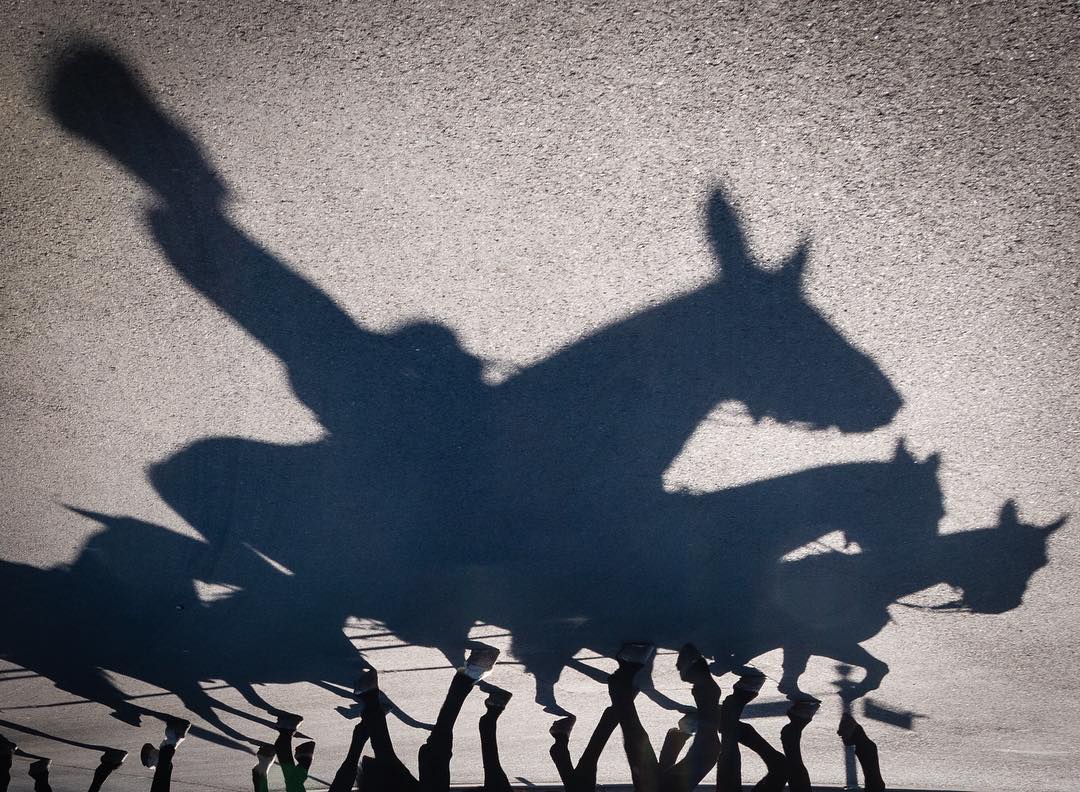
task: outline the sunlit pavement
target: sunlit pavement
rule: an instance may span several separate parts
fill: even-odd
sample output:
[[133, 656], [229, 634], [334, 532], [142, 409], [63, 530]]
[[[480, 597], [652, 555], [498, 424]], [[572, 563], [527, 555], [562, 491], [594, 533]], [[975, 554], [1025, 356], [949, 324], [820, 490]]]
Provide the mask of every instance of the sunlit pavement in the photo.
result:
[[[188, 284], [162, 254], [147, 225], [153, 196], [119, 164], [58, 128], [41, 97], [50, 60], [76, 31], [111, 47], [137, 69], [157, 102], [193, 136], [231, 189], [227, 214], [236, 227], [313, 283], [367, 329], [385, 334], [420, 318], [444, 324], [484, 365], [484, 382], [498, 384], [606, 325], [699, 288], [714, 274], [702, 217], [710, 187], [722, 185], [740, 213], [751, 251], [776, 266], [808, 239], [805, 297], [846, 340], [876, 363], [905, 401], [895, 419], [869, 433], [849, 434], [760, 420], [730, 401], [709, 412], [661, 476], [667, 492], [710, 492], [823, 465], [892, 459], [901, 437], [917, 461], [939, 452], [945, 533], [993, 526], [1005, 500], [1015, 499], [1024, 524], [1044, 525], [1077, 510], [1077, 255], [1075, 10], [1042, 5], [874, 9], [858, 4], [733, 7], [688, 3], [674, 6], [307, 3], [297, 8], [242, 4], [8, 3], [0, 27], [3, 90], [0, 351], [2, 358], [0, 559], [44, 569], [73, 563], [100, 525], [63, 507], [129, 516], [198, 537], [148, 482], [147, 469], [204, 437], [239, 437], [280, 444], [316, 443], [325, 430], [292, 391], [280, 362]], [[956, 591], [939, 584], [890, 607], [887, 627], [862, 645], [892, 670], [856, 711], [879, 746], [890, 789], [1058, 790], [1076, 787], [1075, 747], [1080, 736], [1076, 528], [1070, 522], [1048, 540], [1049, 565], [1031, 576], [1022, 606], [994, 616], [934, 608], [956, 599]], [[30, 672], [8, 665], [0, 671], [0, 731], [29, 753], [51, 757], [54, 789], [85, 789], [101, 745], [132, 752], [105, 790], [148, 789], [138, 746], [161, 739], [160, 721], [125, 724]], [[492, 680], [516, 694], [499, 725], [504, 767], [522, 786], [554, 784], [545, 714], [514, 657], [503, 624], [472, 628], [507, 651]], [[411, 719], [432, 723], [452, 671], [442, 654], [381, 636], [364, 624], [346, 630], [380, 672], [386, 694]], [[351, 734], [342, 696], [307, 683], [258, 687], [269, 704], [305, 715], [302, 731], [318, 743], [309, 789], [333, 776]], [[813, 781], [844, 785], [835, 660], [814, 656], [801, 684], [825, 703], [803, 738]], [[253, 757], [201, 737], [216, 731], [197, 732], [177, 752], [173, 789], [248, 789]], [[607, 699], [603, 685], [571, 668], [555, 687], [559, 703], [579, 715], [571, 751], [578, 752]], [[783, 722], [779, 651], [754, 660], [770, 679], [751, 712], [754, 724], [774, 743]], [[477, 693], [457, 721], [454, 782], [480, 783]], [[174, 697], [135, 679], [113, 679], [141, 707], [178, 712]], [[672, 645], [656, 660], [656, 690], [689, 705], [689, 691], [675, 675]], [[679, 715], [641, 698], [642, 718], [657, 744]], [[626, 785], [628, 773], [617, 736], [601, 759], [601, 781]], [[412, 765], [425, 732], [390, 719], [399, 754]], [[211, 696], [254, 717], [262, 717], [231, 687], [204, 679]], [[253, 740], [270, 739], [272, 729], [226, 711], [221, 719]], [[859, 553], [834, 534], [803, 552]], [[18, 758], [11, 789], [29, 788], [26, 759]], [[266, 653], [296, 652], [266, 630]], [[763, 769], [747, 756], [743, 780], [752, 784]], [[583, 662], [608, 671], [614, 664], [587, 651]], [[347, 549], [363, 576], [364, 546]], [[56, 656], [74, 650], [57, 630]], [[57, 601], [55, 623], [76, 603]]]

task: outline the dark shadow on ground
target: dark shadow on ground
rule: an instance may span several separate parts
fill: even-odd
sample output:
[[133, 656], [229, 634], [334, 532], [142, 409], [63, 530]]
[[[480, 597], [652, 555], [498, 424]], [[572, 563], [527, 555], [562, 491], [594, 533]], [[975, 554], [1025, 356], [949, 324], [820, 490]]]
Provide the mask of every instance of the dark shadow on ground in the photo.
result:
[[[198, 680], [225, 679], [255, 707], [272, 712], [253, 687], [264, 682], [314, 681], [349, 688], [360, 659], [341, 627], [349, 616], [378, 620], [407, 643], [438, 648], [457, 663], [469, 627], [479, 620], [511, 631], [514, 654], [537, 679], [538, 700], [557, 713], [553, 684], [574, 654], [583, 648], [610, 655], [628, 637], [647, 637], [668, 649], [692, 639], [726, 671], [776, 647], [785, 650], [783, 691], [792, 693], [810, 655], [825, 655], [866, 669], [866, 678], [845, 690], [853, 698], [877, 687], [888, 668], [859, 645], [883, 628], [891, 602], [941, 581], [958, 587], [970, 609], [991, 614], [1017, 607], [1031, 573], [1045, 564], [1046, 529], [1023, 525], [1008, 505], [998, 527], [939, 536], [942, 501], [935, 456], [919, 461], [900, 446], [891, 460], [832, 465], [708, 494], [667, 493], [661, 476], [708, 413], [721, 401], [739, 401], [754, 418], [859, 433], [889, 424], [903, 402], [882, 371], [806, 301], [799, 281], [809, 250], [802, 244], [776, 272], [760, 267], [748, 252], [735, 208], [718, 188], [705, 201], [705, 228], [717, 257], [716, 277], [702, 287], [608, 326], [495, 386], [484, 383], [481, 361], [462, 348], [450, 328], [424, 321], [387, 333], [373, 332], [233, 224], [226, 212], [227, 189], [191, 136], [162, 110], [118, 55], [82, 44], [59, 58], [45, 88], [56, 122], [124, 166], [151, 191], [148, 230], [176, 272], [281, 360], [297, 397], [317, 416], [326, 433], [317, 443], [280, 445], [235, 437], [206, 437], [149, 468], [149, 478], [164, 500], [206, 539], [200, 543], [139, 520], [83, 511], [104, 526], [70, 568], [43, 571], [3, 562], [4, 601], [24, 592], [1, 653], [73, 693], [107, 704], [126, 721], [143, 713], [107, 682], [100, 669], [117, 671], [176, 693], [193, 712], [234, 738], [244, 738], [216, 715], [232, 711], [200, 689]], [[836, 530], [860, 552], [826, 551], [789, 562], [783, 556]], [[200, 603], [195, 582], [233, 586], [236, 593], [215, 602]], [[61, 657], [49, 639], [58, 628], [72, 635]]]

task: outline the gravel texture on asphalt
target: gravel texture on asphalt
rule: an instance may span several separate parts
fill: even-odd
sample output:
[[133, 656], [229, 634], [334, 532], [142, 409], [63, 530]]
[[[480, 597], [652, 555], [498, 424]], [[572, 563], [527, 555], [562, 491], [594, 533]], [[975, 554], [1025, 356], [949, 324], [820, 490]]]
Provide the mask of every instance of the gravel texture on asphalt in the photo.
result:
[[[1077, 132], [1079, 19], [1075, 3], [863, 3], [271, 2], [8, 0], [0, 14], [0, 256], [0, 481], [0, 559], [43, 569], [72, 564], [100, 525], [64, 507], [135, 517], [191, 538], [199, 533], [163, 501], [146, 476], [149, 467], [204, 437], [241, 437], [279, 444], [315, 443], [325, 429], [295, 395], [280, 360], [188, 284], [163, 255], [148, 226], [155, 198], [123, 166], [57, 126], [43, 97], [50, 63], [76, 37], [101, 43], [123, 56], [171, 118], [191, 134], [228, 188], [227, 215], [238, 228], [320, 289], [363, 328], [386, 333], [421, 319], [449, 328], [494, 384], [528, 369], [601, 328], [702, 286], [715, 272], [702, 218], [708, 191], [720, 185], [737, 209], [754, 256], [777, 265], [808, 240], [805, 297], [849, 343], [873, 359], [904, 400], [896, 419], [872, 432], [852, 434], [749, 418], [735, 402], [716, 405], [662, 474], [669, 492], [710, 492], [822, 465], [891, 458], [901, 437], [917, 460], [939, 452], [945, 534], [993, 525], [1004, 501], [1015, 498], [1023, 522], [1043, 525], [1080, 508]], [[1021, 607], [994, 615], [893, 606], [889, 623], [865, 646], [892, 670], [872, 699], [894, 722], [868, 719], [890, 787], [1048, 792], [1080, 786], [1074, 751], [1080, 739], [1079, 538], [1069, 522], [1048, 541], [1049, 564], [1032, 576]], [[148, 787], [137, 746], [159, 739], [159, 722], [133, 727], [11, 665], [0, 671], [0, 732], [53, 761], [56, 789], [84, 788], [98, 756], [85, 744], [125, 747], [134, 754], [105, 787], [120, 792]], [[377, 625], [348, 628], [378, 661], [386, 691], [409, 716], [431, 723], [451, 670], [442, 654], [375, 636]], [[511, 779], [553, 784], [545, 715], [518, 665], [505, 665], [492, 680], [516, 693], [500, 725], [503, 760]], [[352, 725], [333, 710], [342, 699], [310, 684], [260, 687], [273, 705], [306, 714], [304, 730], [318, 741], [313, 775], [329, 780], [344, 753]], [[827, 700], [803, 747], [815, 781], [843, 782], [834, 661], [814, 658], [803, 686]], [[247, 789], [251, 757], [195, 736], [178, 752], [174, 789]], [[459, 720], [453, 767], [456, 782], [480, 782], [477, 696]], [[587, 730], [606, 703], [604, 687], [569, 669], [557, 689]], [[689, 704], [670, 654], [660, 654], [654, 679], [657, 690]], [[179, 705], [139, 680], [115, 678], [116, 686], [164, 711]], [[602, 757], [601, 781], [629, 782], [617, 738]], [[675, 717], [643, 700], [642, 718], [658, 742]], [[424, 732], [391, 722], [401, 753], [411, 763]], [[784, 719], [765, 705], [754, 722], [773, 741]], [[933, 606], [954, 598], [938, 585], [904, 601]], [[224, 719], [260, 740], [270, 732], [228, 713]], [[473, 629], [507, 650], [505, 630], [493, 624]], [[781, 657], [771, 651], [755, 663], [776, 681]], [[251, 712], [237, 692], [222, 687], [219, 700]], [[826, 538], [818, 549], [855, 552]], [[289, 651], [267, 634], [266, 652]], [[762, 701], [781, 699], [770, 682]]]

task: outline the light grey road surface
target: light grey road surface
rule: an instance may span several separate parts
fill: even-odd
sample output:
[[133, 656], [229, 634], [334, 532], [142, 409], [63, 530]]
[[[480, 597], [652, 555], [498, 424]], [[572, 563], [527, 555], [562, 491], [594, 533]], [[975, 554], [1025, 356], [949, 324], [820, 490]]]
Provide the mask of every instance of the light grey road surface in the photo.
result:
[[[92, 558], [85, 546], [104, 524], [66, 507], [159, 525], [184, 546], [217, 549], [206, 528], [152, 483], [152, 472], [202, 438], [244, 438], [245, 447], [326, 446], [329, 408], [297, 378], [302, 355], [289, 359], [261, 341], [172, 259], [151, 214], [163, 201], [118, 160], [61, 128], [47, 100], [49, 70], [66, 43], [81, 37], [112, 49], [139, 75], [152, 99], [196, 144], [229, 191], [215, 218], [307, 281], [359, 327], [378, 338], [424, 321], [451, 330], [487, 388], [517, 382], [606, 328], [700, 291], [717, 276], [705, 220], [708, 195], [719, 187], [738, 214], [749, 252], [776, 268], [806, 241], [805, 300], [845, 348], [869, 359], [903, 401], [867, 432], [816, 429], [784, 415], [755, 414], [732, 393], [704, 413], [648, 483], [657, 494], [703, 496], [813, 468], [891, 461], [902, 438], [911, 464], [935, 465], [941, 535], [995, 526], [1008, 499], [1025, 527], [1049, 524], [1078, 510], [1077, 46], [1080, 25], [1072, 4], [8, 3], [0, 17], [0, 558], [6, 563], [5, 597], [23, 609], [31, 595], [9, 570], [52, 570]], [[1079, 541], [1072, 521], [1045, 539], [1049, 563], [1031, 574], [1021, 605], [992, 615], [941, 607], [958, 592], [938, 580], [906, 593], [865, 648], [891, 668], [880, 688], [855, 707], [878, 742], [891, 788], [1062, 791], [1080, 784], [1074, 749], [1080, 739]], [[55, 688], [44, 667], [14, 660], [0, 671], [0, 731], [30, 752], [54, 758], [54, 788], [81, 789], [97, 754], [88, 745], [114, 745], [134, 752], [106, 788], [148, 788], [137, 746], [160, 738], [160, 723], [145, 717], [140, 727], [110, 717], [110, 708]], [[407, 715], [429, 724], [451, 674], [449, 660], [395, 623], [348, 620], [344, 632], [379, 667], [387, 693]], [[529, 664], [518, 665], [509, 633], [516, 625], [493, 620], [470, 630], [507, 651], [492, 681], [515, 692], [501, 725], [502, 760], [512, 778], [538, 785], [557, 781]], [[257, 693], [276, 707], [300, 711], [318, 745], [313, 775], [329, 779], [348, 741], [340, 695], [306, 682], [266, 684]], [[247, 609], [236, 629], [262, 630], [265, 655], [304, 655], [305, 630], [274, 624], [274, 611], [290, 601], [243, 601], [242, 585], [226, 585], [237, 555], [217, 555], [221, 580], [198, 579], [199, 601], [184, 607], [209, 609], [231, 597]], [[800, 682], [825, 702], [804, 747], [814, 779], [843, 783], [835, 660], [815, 654]], [[173, 789], [248, 789], [251, 757], [196, 735], [178, 752]], [[79, 587], [34, 604], [39, 633], [55, 625], [48, 655], [85, 656], [69, 626], [82, 618]], [[316, 525], [297, 525], [289, 545], [355, 561], [356, 578], [329, 577], [332, 585], [363, 587], [372, 540], [329, 545]], [[554, 691], [591, 729], [607, 692], [580, 669], [566, 670]], [[825, 527], [787, 558], [789, 563], [885, 553]], [[455, 781], [481, 780], [475, 724], [483, 705], [471, 698], [458, 723]], [[772, 647], [753, 660], [770, 678], [754, 723], [776, 740], [782, 654]], [[142, 707], [179, 712], [170, 692], [106, 668], [107, 678]], [[627, 567], [617, 590], [646, 609], [673, 594]], [[438, 613], [438, 580], [419, 581], [414, 601], [395, 594], [395, 616]], [[477, 560], [506, 549], [498, 532], [454, 525]], [[670, 646], [656, 659], [656, 690], [685, 705]], [[123, 546], [133, 574], [172, 567], [134, 539]], [[828, 408], [830, 362], [806, 359], [793, 368], [822, 388], [813, 398]], [[283, 578], [312, 579], [251, 541], [253, 563]], [[259, 714], [229, 683], [203, 679], [214, 698], [250, 716]], [[642, 717], [658, 742], [678, 714], [642, 700]], [[478, 614], [507, 596], [476, 563]], [[965, 563], [994, 598], [998, 558], [972, 556]], [[628, 783], [616, 739], [601, 761], [601, 780]], [[533, 579], [512, 590], [521, 602], [544, 602], [558, 584]], [[392, 720], [401, 755], [411, 760], [425, 732]], [[235, 712], [222, 712], [227, 726], [258, 740], [272, 732]], [[639, 533], [616, 524], [605, 528], [616, 543], [647, 558]], [[885, 548], [915, 570], [933, 551], [914, 543]], [[296, 318], [281, 305], [265, 315], [262, 341]], [[177, 643], [169, 627], [147, 632], [145, 656]], [[26, 657], [17, 630], [1, 625], [3, 655]], [[580, 665], [611, 670], [587, 640]], [[432, 436], [431, 422], [400, 431], [400, 442]], [[336, 481], [334, 468], [295, 471]], [[684, 390], [682, 381], [656, 383], [657, 393]], [[838, 381], [835, 413], [851, 383]]]

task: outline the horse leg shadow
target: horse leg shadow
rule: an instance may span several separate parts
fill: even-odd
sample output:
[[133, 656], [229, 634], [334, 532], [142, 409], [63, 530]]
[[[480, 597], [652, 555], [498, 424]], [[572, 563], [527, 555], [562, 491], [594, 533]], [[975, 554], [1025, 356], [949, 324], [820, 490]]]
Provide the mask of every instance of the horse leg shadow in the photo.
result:
[[572, 714], [558, 703], [555, 692], [555, 686], [559, 679], [563, 669], [570, 663], [561, 655], [546, 652], [534, 654], [522, 654], [518, 652], [517, 657], [527, 672], [533, 675], [534, 683], [534, 701], [542, 707], [544, 712], [560, 717], [565, 717]]
[[[638, 687], [642, 694], [651, 701], [666, 710], [686, 714], [692, 712], [694, 708], [692, 706], [683, 704], [668, 696], [656, 688], [650, 666], [647, 670], [643, 670], [637, 677]], [[572, 659], [565, 665], [596, 681], [606, 685], [609, 677], [608, 673], [576, 659]]]
[[[311, 683], [316, 686], [352, 701], [348, 706], [339, 706], [334, 709], [343, 717], [354, 720], [362, 716], [362, 705], [356, 699], [356, 694], [343, 686], [327, 681], [319, 680]], [[387, 706], [387, 712], [393, 715], [404, 724], [410, 727], [429, 731], [434, 728], [434, 724], [421, 721], [410, 715], [385, 694], [381, 690], [381, 699]]]
[[141, 715], [154, 713], [134, 704], [117, 688], [108, 679], [100, 669], [92, 668], [63, 677], [56, 683], [57, 687], [79, 697], [111, 708], [111, 716], [123, 723], [137, 727], [141, 725]]
[[811, 654], [807, 649], [800, 647], [783, 647], [782, 674], [781, 679], [778, 684], [778, 691], [789, 698], [794, 699], [804, 695], [798, 684], [800, 678], [806, 670]]
[[[228, 712], [249, 721], [270, 727], [274, 726], [273, 722], [259, 718], [246, 711], [220, 701], [212, 697], [195, 683], [181, 686], [172, 691], [180, 700], [186, 710], [209, 724], [223, 736], [242, 743], [258, 745], [259, 741], [247, 736], [226, 723], [221, 717], [218, 711]], [[243, 686], [235, 686], [240, 689]]]
[[810, 657], [816, 655], [832, 658], [842, 664], [861, 668], [866, 672], [862, 681], [856, 682], [844, 678], [837, 683], [841, 698], [849, 701], [857, 699], [878, 688], [890, 670], [887, 664], [873, 655], [861, 645], [853, 643], [844, 645], [834, 644], [827, 647], [819, 647], [813, 652], [804, 647], [784, 647], [783, 673], [777, 690], [792, 700], [807, 695], [799, 686], [799, 679], [806, 670]]
[[879, 688], [890, 669], [886, 663], [873, 655], [859, 644], [854, 643], [844, 646], [835, 646], [828, 650], [823, 650], [821, 654], [836, 660], [840, 663], [863, 668], [865, 672], [864, 678], [859, 682], [851, 682], [845, 678], [838, 683], [840, 697], [847, 701], [856, 700]]
[[246, 682], [242, 683], [233, 683], [233, 687], [249, 705], [274, 717], [274, 721], [256, 716], [220, 703], [220, 707], [246, 718], [248, 720], [270, 728], [275, 727], [277, 715], [282, 711], [265, 700], [255, 689], [252, 683]]

